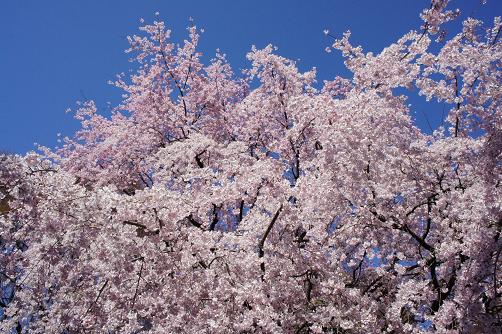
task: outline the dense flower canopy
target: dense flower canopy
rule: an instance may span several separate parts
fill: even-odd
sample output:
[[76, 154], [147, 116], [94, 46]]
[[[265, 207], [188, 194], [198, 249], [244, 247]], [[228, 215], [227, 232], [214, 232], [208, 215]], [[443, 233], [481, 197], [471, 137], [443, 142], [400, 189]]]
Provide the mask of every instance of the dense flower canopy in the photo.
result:
[[[124, 99], [109, 119], [99, 114], [93, 101], [82, 102], [75, 114], [83, 125], [73, 138], [66, 138], [63, 148], [20, 156], [0, 155], [0, 331], [7, 333], [410, 333], [496, 333], [502, 328], [501, 238], [502, 220], [502, 87], [501, 17], [487, 26], [472, 17], [463, 22], [462, 31], [445, 41], [443, 23], [457, 19], [458, 11], [448, 9], [448, 0], [436, 0], [420, 14], [425, 23], [419, 31], [411, 31], [376, 55], [350, 44], [348, 31], [326, 50], [340, 49], [353, 76], [347, 79], [338, 77], [316, 89], [315, 69], [301, 74], [294, 62], [275, 54], [274, 46], [252, 50], [247, 56], [252, 66], [241, 75], [235, 74], [220, 51], [209, 64], [203, 64], [197, 48], [200, 32], [195, 25], [188, 28], [188, 38], [180, 44], [173, 43], [162, 21], [140, 27], [142, 35], [129, 37], [130, 49], [138, 68], [130, 78], [122, 75], [113, 83], [124, 91]], [[450, 106], [445, 125], [429, 136], [414, 125], [406, 98], [398, 92], [413, 90]]]

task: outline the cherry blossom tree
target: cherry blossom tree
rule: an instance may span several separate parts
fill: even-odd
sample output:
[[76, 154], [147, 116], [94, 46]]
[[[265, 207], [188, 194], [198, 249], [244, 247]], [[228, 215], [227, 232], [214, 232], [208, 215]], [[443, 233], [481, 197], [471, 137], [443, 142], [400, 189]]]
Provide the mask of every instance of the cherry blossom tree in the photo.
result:
[[[351, 44], [347, 31], [326, 50], [341, 50], [352, 78], [336, 78], [317, 87], [315, 69], [301, 73], [294, 62], [276, 54], [274, 46], [252, 50], [247, 56], [252, 66], [241, 75], [234, 73], [221, 51], [205, 65], [197, 48], [201, 29], [189, 26], [187, 40], [174, 44], [163, 22], [143, 25], [140, 36], [129, 37], [130, 51], [138, 69], [131, 77], [119, 76], [114, 84], [124, 91], [124, 99], [109, 119], [99, 114], [93, 101], [81, 103], [75, 116], [83, 125], [73, 138], [66, 138], [62, 148], [19, 156], [0, 156], [0, 309], [1, 332], [28, 333], [495, 333], [502, 329], [501, 237], [502, 221], [502, 90], [500, 16], [487, 26], [472, 17], [465, 20], [461, 31], [446, 41], [443, 23], [457, 19], [459, 11], [448, 9], [448, 0], [435, 0], [421, 14], [424, 23], [419, 31], [411, 31], [376, 55]], [[449, 105], [446, 128], [440, 127], [430, 136], [414, 125], [405, 96], [395, 92], [419, 90], [420, 94]]]

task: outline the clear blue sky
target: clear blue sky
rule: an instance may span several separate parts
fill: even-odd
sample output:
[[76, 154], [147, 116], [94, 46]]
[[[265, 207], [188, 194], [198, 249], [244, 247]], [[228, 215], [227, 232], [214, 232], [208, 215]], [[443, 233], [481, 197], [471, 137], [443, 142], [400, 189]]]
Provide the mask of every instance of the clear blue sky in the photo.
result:
[[[189, 17], [193, 17], [197, 25], [205, 29], [200, 44], [206, 60], [213, 56], [217, 47], [226, 53], [235, 70], [249, 66], [244, 56], [253, 44], [262, 47], [270, 43], [278, 46], [280, 55], [299, 60], [299, 67], [304, 70], [317, 66], [319, 82], [337, 75], [347, 76], [341, 57], [336, 51], [328, 55], [323, 49], [331, 42], [322, 33], [326, 28], [336, 35], [351, 29], [353, 43], [362, 45], [366, 51], [377, 52], [411, 29], [418, 29], [421, 23], [418, 16], [420, 9], [428, 6], [430, 0], [250, 0], [246, 1], [198, 0], [187, 1], [157, 0], [79, 0], [64, 1], [46, 0], [5, 0], [0, 3], [0, 29], [2, 40], [0, 51], [0, 150], [16, 153], [24, 153], [34, 148], [34, 142], [51, 147], [56, 145], [56, 134], [71, 135], [78, 125], [65, 110], [84, 98], [94, 99], [102, 110], [106, 112], [108, 101], [113, 106], [118, 103], [122, 91], [107, 84], [119, 72], [125, 72], [132, 67], [123, 51], [127, 46], [126, 36], [136, 33], [141, 16], [151, 23], [157, 10], [172, 30], [175, 39], [183, 38]], [[476, 16], [490, 23], [494, 16], [502, 15], [502, 0], [489, 0], [488, 6], [480, 7], [479, 0], [452, 0], [452, 6], [464, 8], [464, 16], [474, 11]], [[422, 98], [411, 98], [420, 127], [428, 128], [422, 111], [428, 114], [433, 128], [441, 122], [440, 106], [425, 104]]]

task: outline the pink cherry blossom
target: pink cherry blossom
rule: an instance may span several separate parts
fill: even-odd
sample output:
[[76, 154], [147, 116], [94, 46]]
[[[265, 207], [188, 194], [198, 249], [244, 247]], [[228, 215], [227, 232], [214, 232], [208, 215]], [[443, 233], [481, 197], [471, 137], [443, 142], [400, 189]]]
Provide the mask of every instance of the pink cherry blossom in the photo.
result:
[[[501, 21], [499, 17], [480, 34], [484, 23], [469, 17], [458, 34], [438, 44], [431, 37], [459, 15], [445, 1], [436, 0], [420, 14], [425, 23], [421, 30], [409, 32], [377, 54], [365, 53], [361, 46], [352, 46], [348, 31], [327, 48], [341, 50], [352, 76], [325, 81], [321, 89], [316, 88], [316, 69], [301, 73], [295, 62], [280, 56], [272, 45], [259, 49], [253, 47], [247, 56], [251, 66], [241, 74], [234, 71], [220, 50], [208, 64], [203, 63], [198, 48], [200, 29], [192, 25], [184, 42], [176, 44], [162, 21], [140, 27], [140, 35], [129, 37], [129, 52], [137, 68], [129, 78], [121, 73], [113, 84], [124, 91], [124, 99], [109, 118], [101, 115], [93, 101], [80, 102], [75, 114], [82, 127], [57, 150], [44, 149], [24, 156], [0, 155], [0, 328], [2, 332], [33, 333], [498, 333], [502, 327], [501, 234], [502, 224], [502, 64]], [[448, 105], [446, 125], [428, 136], [413, 123], [406, 97], [394, 89], [411, 90]]]

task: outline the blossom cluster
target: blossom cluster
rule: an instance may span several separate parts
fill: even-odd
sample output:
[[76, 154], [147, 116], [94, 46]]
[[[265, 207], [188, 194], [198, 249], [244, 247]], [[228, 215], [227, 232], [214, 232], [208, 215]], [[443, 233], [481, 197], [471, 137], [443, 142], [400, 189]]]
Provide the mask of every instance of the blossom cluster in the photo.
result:
[[[432, 41], [444, 23], [458, 17], [445, 0], [435, 0], [421, 15], [425, 22], [421, 31], [411, 31], [376, 55], [351, 45], [349, 31], [327, 49], [340, 49], [353, 76], [326, 81], [323, 88], [315, 88], [315, 69], [301, 73], [294, 62], [278, 55], [273, 46], [252, 50], [247, 56], [252, 66], [239, 77], [219, 50], [209, 64], [203, 64], [198, 49], [200, 30], [192, 24], [183, 43], [175, 44], [162, 21], [142, 26], [140, 36], [129, 37], [130, 52], [138, 68], [129, 78], [120, 74], [114, 84], [124, 91], [124, 99], [109, 118], [100, 115], [93, 101], [81, 102], [75, 116], [83, 125], [73, 138], [65, 138], [63, 148], [20, 156], [0, 155], [0, 332], [12, 333], [496, 333], [502, 328], [502, 237], [502, 50], [500, 17], [481, 35], [482, 22], [468, 18], [461, 32], [446, 41]], [[396, 88], [418, 90], [422, 95], [448, 104], [447, 127], [428, 136], [414, 124], [405, 95], [396, 95]]]

